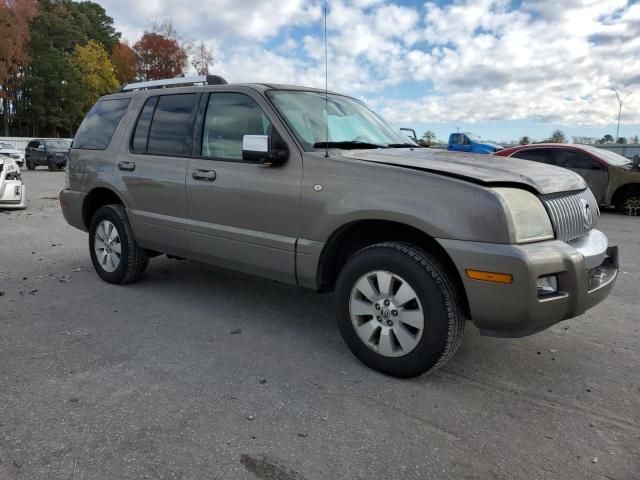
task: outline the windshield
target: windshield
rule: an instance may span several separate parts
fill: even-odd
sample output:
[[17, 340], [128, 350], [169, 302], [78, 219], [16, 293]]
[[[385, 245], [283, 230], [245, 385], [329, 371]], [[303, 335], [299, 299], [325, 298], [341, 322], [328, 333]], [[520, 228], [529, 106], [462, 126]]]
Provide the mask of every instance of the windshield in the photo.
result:
[[15, 146], [9, 143], [4, 142], [0, 142], [0, 149], [15, 149]]
[[70, 142], [65, 140], [48, 140], [46, 143], [47, 147], [53, 149], [61, 149], [65, 150], [70, 148]]
[[[382, 147], [402, 145], [411, 146], [407, 137], [402, 134], [359, 101], [345, 96], [329, 94], [325, 103], [325, 94], [319, 92], [297, 91], [270, 91], [266, 93], [284, 117], [287, 123], [294, 132], [307, 151], [323, 147], [327, 141], [330, 148], [351, 148], [359, 143]], [[328, 105], [328, 117], [325, 117], [325, 109]], [[345, 145], [331, 145], [338, 143]]]
[[602, 159], [606, 161], [609, 165], [620, 166], [632, 163], [630, 160], [614, 152], [605, 149], [589, 146], [581, 146], [586, 150]]

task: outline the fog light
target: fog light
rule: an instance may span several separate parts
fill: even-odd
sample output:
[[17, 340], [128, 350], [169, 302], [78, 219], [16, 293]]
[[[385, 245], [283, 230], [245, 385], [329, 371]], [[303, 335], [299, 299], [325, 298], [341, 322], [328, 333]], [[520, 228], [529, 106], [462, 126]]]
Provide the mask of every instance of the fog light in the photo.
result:
[[554, 294], [558, 292], [558, 286], [557, 277], [554, 275], [549, 276], [539, 277], [537, 280], [537, 288], [538, 296], [542, 296]]

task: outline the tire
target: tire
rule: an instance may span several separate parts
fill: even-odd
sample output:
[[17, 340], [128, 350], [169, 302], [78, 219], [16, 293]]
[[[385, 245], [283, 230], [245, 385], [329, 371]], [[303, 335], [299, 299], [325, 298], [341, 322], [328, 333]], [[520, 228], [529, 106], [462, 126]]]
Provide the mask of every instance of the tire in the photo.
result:
[[[366, 365], [385, 374], [402, 378], [415, 377], [443, 366], [454, 354], [461, 343], [465, 322], [461, 300], [454, 283], [436, 257], [419, 248], [401, 243], [390, 242], [373, 245], [358, 252], [349, 259], [339, 274], [335, 294], [337, 323], [343, 338], [355, 356]], [[367, 292], [369, 298], [361, 292], [368, 290], [367, 285], [372, 288]], [[390, 291], [390, 295], [381, 295], [384, 290]]]
[[49, 158], [48, 160], [47, 158], [47, 164], [49, 171], [59, 171], [59, 167], [58, 166], [55, 162], [53, 158]]
[[627, 188], [618, 195], [617, 196], [615, 207], [623, 214], [631, 216], [640, 216], [640, 188]]
[[[89, 234], [89, 246], [91, 258], [95, 269], [99, 276], [107, 282], [115, 284], [125, 284], [139, 280], [144, 273], [148, 264], [148, 256], [146, 250], [138, 246], [135, 240], [132, 229], [123, 206], [118, 204], [104, 206], [97, 210], [90, 223]], [[103, 248], [99, 252], [105, 252], [107, 255], [102, 255], [99, 260], [97, 249], [100, 244]], [[109, 224], [115, 229], [116, 233], [110, 233]], [[109, 239], [113, 242], [107, 245], [104, 239]], [[119, 245], [120, 254], [117, 256], [117, 245]]]
[[35, 165], [30, 158], [28, 158], [25, 160], [27, 169], [31, 171], [34, 170], [35, 170], [36, 166]]

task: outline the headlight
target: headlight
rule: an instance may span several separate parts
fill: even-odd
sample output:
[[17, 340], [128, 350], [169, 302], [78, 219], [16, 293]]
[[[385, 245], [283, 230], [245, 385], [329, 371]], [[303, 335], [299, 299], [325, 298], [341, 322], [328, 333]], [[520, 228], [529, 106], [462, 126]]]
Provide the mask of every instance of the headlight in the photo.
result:
[[504, 207], [509, 225], [511, 240], [514, 243], [525, 243], [546, 240], [554, 238], [554, 232], [547, 212], [541, 201], [533, 194], [525, 190], [513, 188], [494, 188]]
[[5, 163], [4, 168], [6, 172], [7, 175], [13, 173], [18, 173], [19, 171], [19, 169], [17, 165], [13, 162], [8, 162], [10, 163]]

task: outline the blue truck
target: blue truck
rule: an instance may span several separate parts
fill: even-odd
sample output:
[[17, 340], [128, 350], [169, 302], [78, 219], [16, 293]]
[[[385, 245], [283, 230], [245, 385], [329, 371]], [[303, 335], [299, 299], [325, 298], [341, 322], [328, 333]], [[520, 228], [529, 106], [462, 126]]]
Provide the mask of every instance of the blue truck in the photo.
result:
[[491, 154], [503, 149], [503, 146], [483, 140], [478, 136], [468, 132], [463, 133], [454, 133], [450, 134], [448, 143], [447, 150], [485, 154]]

